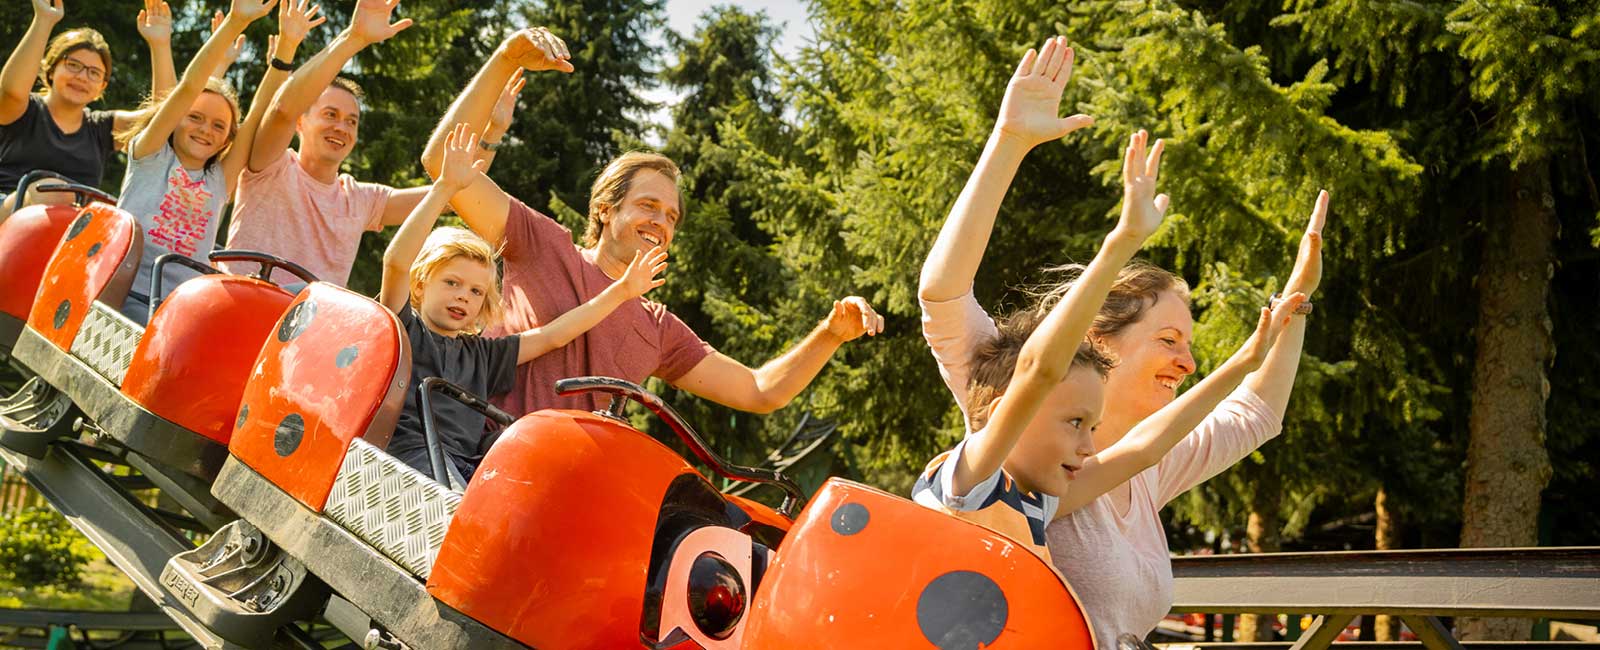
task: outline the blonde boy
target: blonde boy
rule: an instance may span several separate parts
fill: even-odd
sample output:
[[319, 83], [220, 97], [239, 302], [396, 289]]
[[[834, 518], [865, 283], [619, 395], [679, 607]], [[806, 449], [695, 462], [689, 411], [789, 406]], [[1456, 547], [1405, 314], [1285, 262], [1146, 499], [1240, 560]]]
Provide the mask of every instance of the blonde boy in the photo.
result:
[[[475, 159], [477, 136], [460, 123], [449, 133], [440, 177], [404, 221], [387, 248], [379, 301], [396, 314], [406, 330], [412, 350], [412, 385], [387, 451], [423, 474], [434, 475], [423, 429], [418, 391], [424, 378], [441, 377], [483, 398], [505, 394], [515, 386], [515, 367], [570, 343], [620, 307], [665, 282], [655, 276], [666, 269], [666, 253], [658, 248], [635, 256], [622, 275], [592, 299], [545, 324], [510, 336], [484, 337], [477, 335], [500, 319], [501, 303], [493, 248], [478, 235], [458, 228], [432, 229], [447, 199], [480, 174], [486, 163]], [[443, 468], [453, 488], [466, 485], [484, 452], [485, 417], [454, 400], [442, 399], [433, 405], [447, 467]]]

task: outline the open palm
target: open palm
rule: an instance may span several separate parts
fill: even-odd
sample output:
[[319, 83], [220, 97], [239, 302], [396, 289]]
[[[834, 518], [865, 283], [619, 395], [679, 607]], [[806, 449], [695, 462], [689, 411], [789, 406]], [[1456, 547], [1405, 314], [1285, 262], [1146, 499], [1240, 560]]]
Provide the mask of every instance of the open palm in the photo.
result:
[[280, 44], [299, 46], [309, 34], [310, 30], [326, 22], [327, 18], [319, 15], [321, 5], [312, 5], [310, 0], [283, 0], [278, 11]]
[[371, 44], [384, 41], [411, 26], [413, 21], [409, 18], [390, 23], [392, 15], [401, 0], [358, 0], [351, 22], [348, 28], [349, 32], [361, 42]]
[[1058, 139], [1093, 122], [1092, 118], [1081, 114], [1064, 118], [1060, 117], [1060, 106], [1065, 86], [1071, 76], [1074, 56], [1072, 48], [1067, 46], [1064, 37], [1057, 36], [1047, 41], [1038, 53], [1031, 49], [1025, 54], [1007, 87], [996, 128], [1003, 133], [1014, 136], [1031, 146]]
[[233, 0], [230, 9], [230, 13], [242, 18], [252, 21], [259, 19], [267, 15], [278, 0]]
[[140, 11], [136, 19], [138, 33], [147, 41], [159, 43], [169, 43], [172, 34], [173, 22], [169, 5], [163, 0], [145, 0], [144, 9]]
[[1124, 194], [1122, 215], [1118, 227], [1141, 238], [1147, 238], [1159, 228], [1170, 201], [1168, 195], [1156, 193], [1160, 162], [1164, 147], [1163, 141], [1157, 140], [1153, 146], [1147, 146], [1149, 134], [1142, 130], [1131, 135], [1123, 163]]
[[64, 16], [64, 6], [62, 0], [33, 0], [32, 4], [35, 16], [49, 23], [53, 24], [60, 21]]
[[1306, 230], [1301, 240], [1294, 268], [1284, 292], [1300, 292], [1309, 296], [1319, 288], [1322, 275], [1322, 232], [1325, 227], [1330, 198], [1329, 193], [1325, 189], [1319, 193]]

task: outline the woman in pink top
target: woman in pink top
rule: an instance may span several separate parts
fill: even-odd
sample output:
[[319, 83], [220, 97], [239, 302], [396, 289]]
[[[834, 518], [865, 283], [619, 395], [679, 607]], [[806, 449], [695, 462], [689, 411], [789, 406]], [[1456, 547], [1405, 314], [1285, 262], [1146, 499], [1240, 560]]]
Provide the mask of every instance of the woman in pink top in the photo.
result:
[[[1048, 536], [1055, 565], [1082, 600], [1101, 648], [1112, 648], [1119, 633], [1147, 634], [1171, 608], [1173, 595], [1171, 563], [1159, 511], [1169, 500], [1227, 468], [1279, 433], [1303, 345], [1306, 319], [1294, 317], [1261, 367], [1156, 465], [1048, 526]], [[1036, 145], [1059, 139], [1094, 122], [1089, 116], [1058, 117], [1064, 84], [1039, 84], [1019, 70], [1008, 85], [997, 122], [974, 171], [950, 213], [923, 268], [919, 288], [925, 334], [944, 379], [959, 404], [965, 405], [969, 357], [978, 344], [997, 332], [995, 323], [973, 297], [973, 282], [1003, 197], [1024, 155]], [[1127, 434], [1134, 426], [1174, 400], [1177, 387], [1196, 367], [1189, 349], [1193, 326], [1186, 285], [1180, 277], [1148, 264], [1135, 263], [1123, 269], [1089, 333], [1120, 358], [1107, 380], [1104, 419], [1094, 435], [1096, 448], [1103, 450]], [[1294, 270], [1283, 292], [1313, 294], [1320, 280], [1320, 235], [1328, 203], [1326, 191], [1318, 197]], [[1048, 308], [1072, 280], [1042, 298], [1039, 308]], [[1071, 74], [1070, 49], [1064, 74]]]

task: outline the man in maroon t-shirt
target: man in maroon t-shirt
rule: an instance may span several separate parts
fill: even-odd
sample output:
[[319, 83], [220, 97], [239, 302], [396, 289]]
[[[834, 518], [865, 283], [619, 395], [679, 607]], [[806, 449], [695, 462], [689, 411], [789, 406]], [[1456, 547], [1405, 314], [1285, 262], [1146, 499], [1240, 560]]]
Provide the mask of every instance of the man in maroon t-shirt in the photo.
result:
[[[584, 247], [576, 247], [568, 229], [514, 199], [483, 174], [450, 201], [466, 224], [489, 241], [504, 244], [506, 331], [520, 331], [545, 323], [593, 297], [623, 273], [635, 254], [670, 245], [680, 217], [677, 166], [658, 154], [631, 152], [612, 161], [594, 182]], [[883, 321], [861, 297], [849, 297], [835, 303], [831, 313], [796, 346], [756, 370], [715, 351], [662, 305], [640, 299], [618, 308], [613, 314], [573, 342], [519, 367], [518, 388], [503, 402], [509, 411], [519, 414], [545, 408], [600, 408], [600, 397], [562, 398], [555, 394], [553, 383], [560, 378], [588, 375], [613, 376], [638, 383], [653, 375], [704, 398], [741, 410], [764, 413], [783, 407], [810, 383], [842, 343], [881, 330]], [[430, 176], [439, 173], [444, 137], [456, 123], [466, 122], [473, 131], [482, 131], [503, 88], [524, 69], [572, 72], [564, 42], [538, 27], [513, 34], [496, 51], [447, 112], [422, 158]]]

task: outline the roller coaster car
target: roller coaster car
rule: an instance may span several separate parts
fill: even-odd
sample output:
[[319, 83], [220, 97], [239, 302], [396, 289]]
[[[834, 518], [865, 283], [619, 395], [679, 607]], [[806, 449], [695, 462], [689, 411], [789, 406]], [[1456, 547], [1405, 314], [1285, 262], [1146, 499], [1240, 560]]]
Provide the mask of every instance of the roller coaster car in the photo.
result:
[[[404, 330], [383, 306], [331, 285], [313, 284], [297, 299], [261, 352], [238, 415], [228, 458], [213, 486], [214, 495], [243, 518], [236, 526], [258, 531], [282, 553], [282, 565], [257, 569], [259, 575], [293, 575], [306, 569], [373, 619], [369, 647], [450, 648], [603, 648], [690, 649], [861, 647], [1094, 647], [1074, 597], [1043, 560], [997, 533], [861, 485], [831, 480], [797, 521], [790, 520], [799, 488], [777, 472], [732, 466], [717, 458], [662, 400], [620, 379], [584, 378], [559, 381], [558, 392], [606, 391], [616, 396], [607, 412], [541, 411], [516, 420], [501, 434], [462, 493], [446, 487], [437, 454], [431, 478], [384, 453], [408, 388], [410, 364]], [[790, 495], [780, 510], [720, 494], [683, 458], [618, 417], [627, 397], [640, 402], [661, 417], [700, 459], [723, 477], [776, 484]], [[245, 606], [203, 574], [209, 551], [174, 557], [162, 579], [171, 592], [221, 611]], [[456, 397], [498, 420], [510, 419], [456, 388]]]
[[[263, 272], [251, 277], [228, 275], [180, 255], [162, 255], [152, 269], [152, 318], [144, 328], [118, 313], [141, 258], [142, 238], [137, 222], [128, 213], [100, 203], [84, 209], [71, 224], [47, 267], [26, 325], [13, 352], [16, 359], [67, 396], [96, 424], [96, 431], [140, 455], [206, 482], [213, 477], [224, 459], [235, 412], [258, 350], [294, 297], [265, 279], [272, 268], [283, 267], [313, 282], [309, 273], [283, 260], [248, 251], [215, 251], [210, 260], [260, 262]], [[202, 275], [178, 286], [163, 301], [162, 280], [164, 267], [175, 263], [189, 266]]]
[[1025, 547], [996, 532], [864, 485], [831, 478], [807, 505], [767, 569], [753, 600], [743, 635], [744, 648], [781, 650], [867, 648], [1051, 648], [1088, 650], [1095, 647], [1094, 637], [1076, 598], [1050, 565]]
[[5, 279], [0, 284], [0, 357], [12, 349], [27, 320], [41, 279], [52, 254], [82, 207], [93, 201], [114, 205], [115, 199], [93, 188], [73, 183], [58, 174], [36, 171], [25, 175], [19, 184], [19, 192], [39, 180], [54, 179], [63, 182], [39, 187], [40, 192], [72, 192], [75, 196], [74, 205], [66, 206], [34, 205], [21, 207], [0, 223], [0, 277]]

